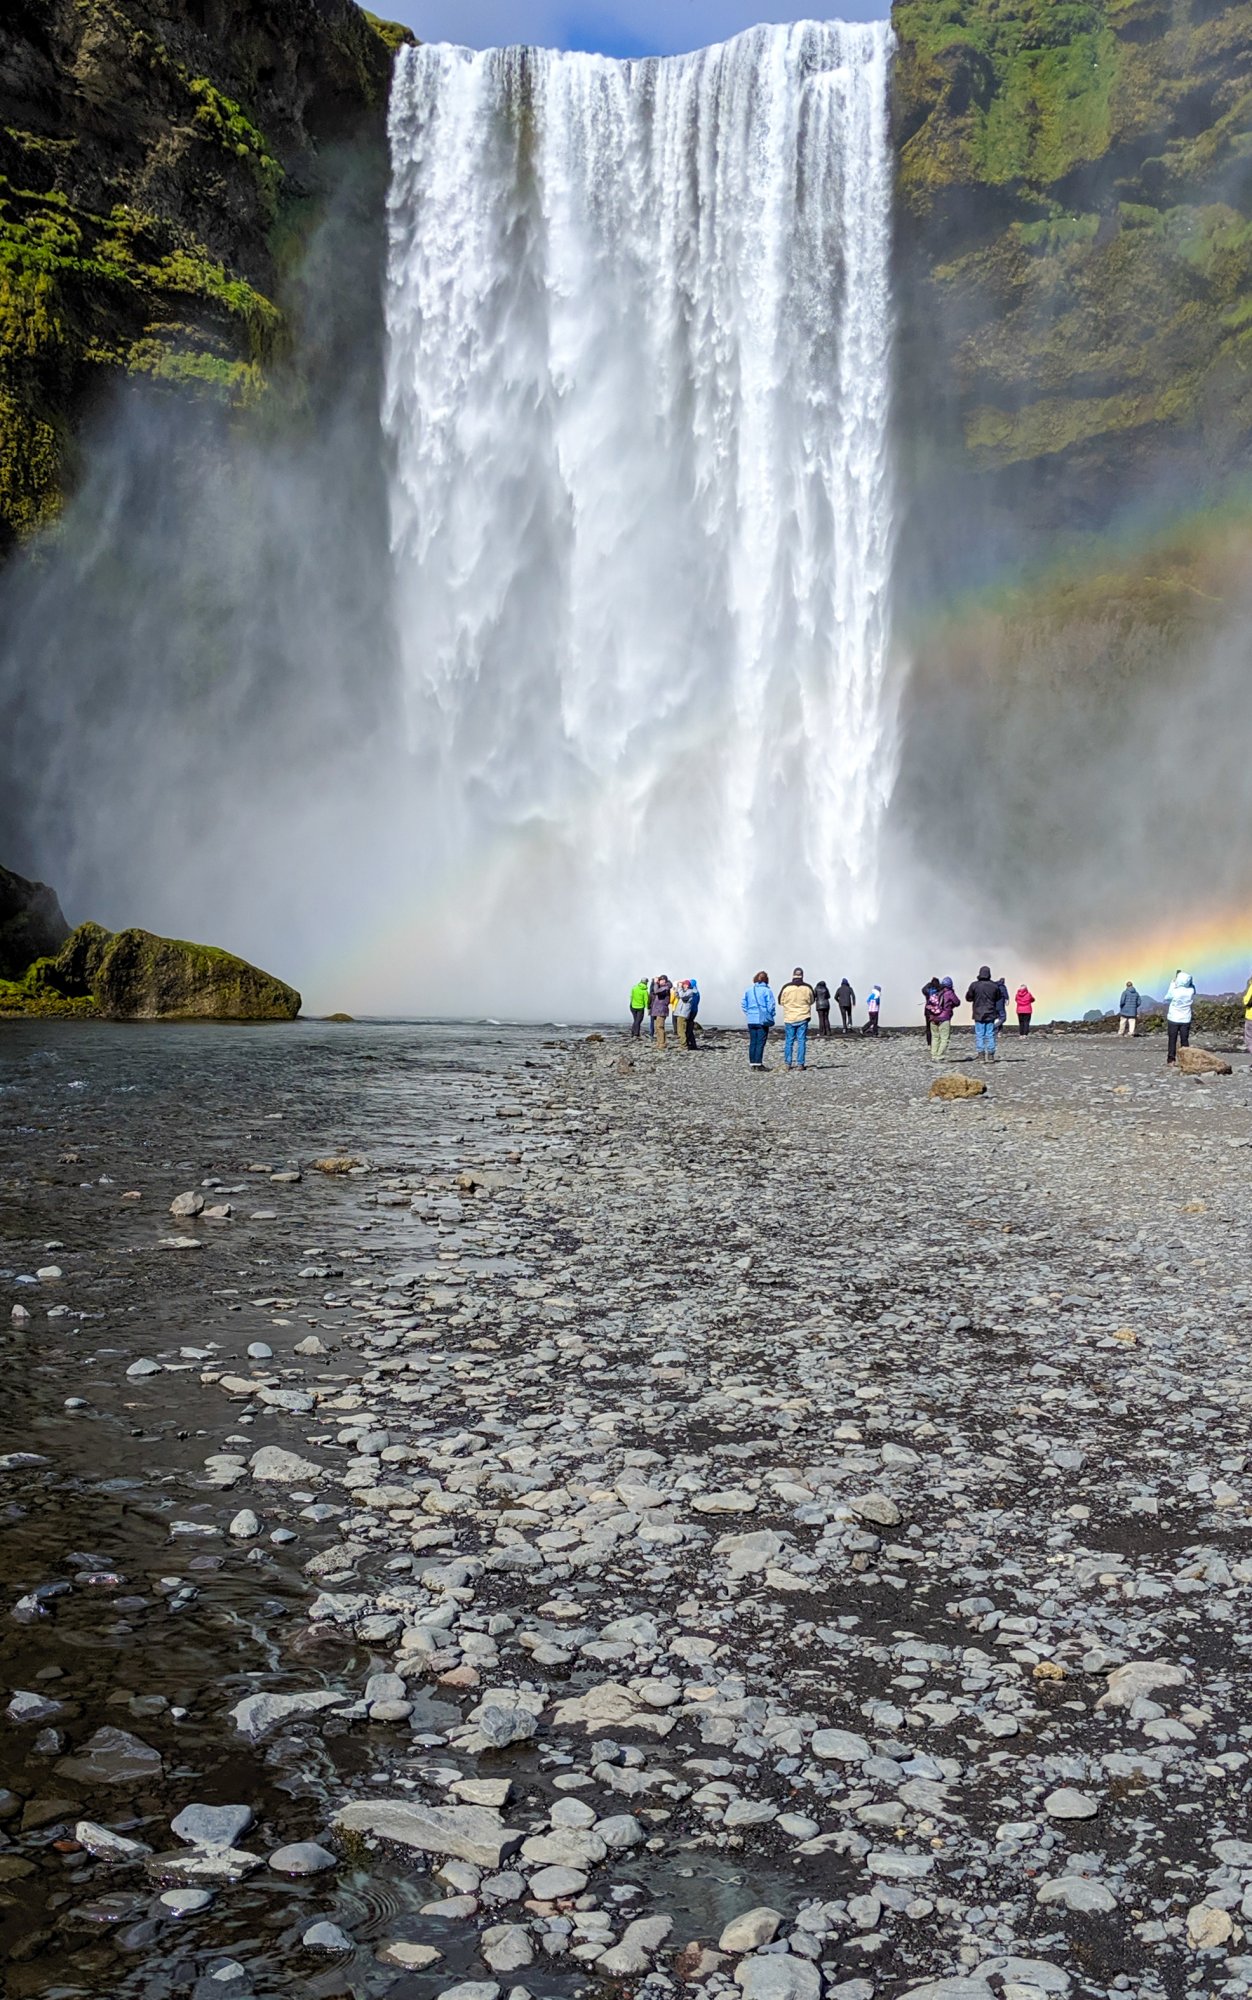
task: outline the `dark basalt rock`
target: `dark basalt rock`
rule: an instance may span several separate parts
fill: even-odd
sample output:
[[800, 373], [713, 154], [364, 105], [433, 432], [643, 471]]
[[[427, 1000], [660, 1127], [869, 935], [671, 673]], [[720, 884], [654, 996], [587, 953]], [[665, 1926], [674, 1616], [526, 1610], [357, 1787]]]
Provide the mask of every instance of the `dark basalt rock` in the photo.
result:
[[19, 979], [36, 959], [56, 953], [68, 937], [70, 928], [62, 912], [55, 891], [43, 883], [28, 880], [0, 866], [0, 979]]

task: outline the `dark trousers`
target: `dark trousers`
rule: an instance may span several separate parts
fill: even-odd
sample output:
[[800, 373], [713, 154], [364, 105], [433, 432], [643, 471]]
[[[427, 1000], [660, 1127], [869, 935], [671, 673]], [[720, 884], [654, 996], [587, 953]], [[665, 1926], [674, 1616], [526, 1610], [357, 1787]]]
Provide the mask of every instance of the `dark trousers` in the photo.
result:
[[696, 1050], [696, 1015], [694, 1011], [688, 1019], [686, 1036], [684, 1046], [689, 1053]]
[[1032, 1015], [1028, 1012], [1019, 1012], [1017, 1016], [1020, 1036], [1024, 1037], [1029, 1035], [1031, 1027]]
[[641, 1038], [642, 1024], [645, 1012], [645, 1008], [631, 1008], [632, 1023], [631, 1034], [632, 1038]]
[[831, 1034], [830, 1023], [830, 1012], [829, 1007], [819, 1007], [817, 1008], [818, 1026], [819, 1037], [827, 1037]]
[[852, 1020], [852, 1008], [840, 1002], [839, 1007], [843, 1034], [851, 1032]]
[[879, 1032], [879, 1014], [875, 1011], [868, 1015], [866, 1030], [867, 1035], [871, 1037], [877, 1037]]
[[749, 1027], [749, 1063], [755, 1065], [763, 1062], [769, 1031], [768, 1025], [753, 1025]]
[[1168, 1062], [1174, 1064], [1179, 1043], [1184, 1047], [1189, 1047], [1191, 1023], [1167, 1021]]

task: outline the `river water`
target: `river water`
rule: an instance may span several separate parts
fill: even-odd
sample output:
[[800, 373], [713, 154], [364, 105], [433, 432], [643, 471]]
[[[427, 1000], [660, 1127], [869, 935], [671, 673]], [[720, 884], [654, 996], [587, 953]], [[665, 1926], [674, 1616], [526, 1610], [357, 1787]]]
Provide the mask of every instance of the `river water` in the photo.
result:
[[[326, 1967], [299, 1945], [308, 1923], [330, 1917], [358, 1939], [350, 1990], [434, 1991], [430, 1983], [374, 1963], [372, 1941], [432, 1935], [411, 1913], [437, 1893], [427, 1876], [385, 1865], [290, 1882], [264, 1870], [197, 1913], [176, 1916], [137, 1870], [108, 1871], [73, 1844], [79, 1818], [105, 1823], [160, 1851], [176, 1847], [167, 1823], [189, 1801], [250, 1802], [258, 1820], [242, 1844], [258, 1849], [314, 1836], [324, 1824], [323, 1802], [378, 1765], [378, 1747], [336, 1720], [306, 1737], [298, 1764], [268, 1745], [247, 1749], [224, 1715], [246, 1693], [321, 1684], [359, 1691], [369, 1673], [390, 1663], [333, 1626], [291, 1628], [310, 1598], [302, 1564], [339, 1531], [283, 1497], [213, 1489], [203, 1465], [228, 1436], [300, 1449], [306, 1434], [279, 1411], [241, 1417], [198, 1377], [207, 1365], [245, 1367], [248, 1344], [265, 1342], [278, 1369], [295, 1342], [316, 1331], [332, 1351], [311, 1369], [343, 1374], [342, 1328], [352, 1321], [352, 1262], [431, 1249], [451, 1227], [378, 1202], [379, 1175], [269, 1180], [326, 1152], [364, 1155], [375, 1168], [432, 1170], [508, 1147], [490, 1100], [555, 1057], [536, 1030], [310, 1023], [290, 1028], [5, 1024], [0, 1081], [5, 1397], [0, 1451], [40, 1457], [0, 1473], [4, 1546], [0, 1670], [6, 1691], [30, 1690], [64, 1705], [45, 1730], [0, 1721], [0, 1935], [12, 1994], [185, 1993], [228, 1960], [247, 1972], [203, 1987], [214, 1995], [290, 1991], [293, 1977], [312, 1996], [346, 1990], [342, 1958]], [[162, 1759], [130, 1777], [109, 1753], [89, 1781], [57, 1767], [103, 1727], [126, 1730]], [[231, 1220], [174, 1222], [170, 1199], [217, 1177], [205, 1200], [231, 1203]], [[233, 1543], [223, 1527], [246, 1504], [266, 1519], [258, 1543]], [[134, 1361], [160, 1358], [162, 1373], [128, 1378]], [[277, 1514], [295, 1535], [287, 1544], [266, 1538]], [[433, 1729], [456, 1712], [425, 1696]], [[161, 1239], [187, 1233], [200, 1249], [161, 1248]], [[443, 1941], [445, 1978], [457, 1957]]]

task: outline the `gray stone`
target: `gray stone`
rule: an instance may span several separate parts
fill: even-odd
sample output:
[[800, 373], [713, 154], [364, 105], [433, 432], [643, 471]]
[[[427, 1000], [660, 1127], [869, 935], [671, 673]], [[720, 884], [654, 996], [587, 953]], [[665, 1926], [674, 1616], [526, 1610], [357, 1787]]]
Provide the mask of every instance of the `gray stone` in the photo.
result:
[[192, 1804], [182, 1810], [171, 1823], [171, 1829], [177, 1837], [191, 1845], [207, 1848], [232, 1848], [238, 1837], [251, 1826], [254, 1816], [252, 1808], [245, 1804], [218, 1806]]
[[1062, 1876], [1042, 1882], [1036, 1892], [1036, 1901], [1041, 1904], [1058, 1903], [1075, 1912], [1108, 1913], [1116, 1908], [1116, 1898], [1103, 1883], [1078, 1876]]
[[302, 1945], [308, 1949], [333, 1952], [351, 1952], [355, 1950], [354, 1942], [339, 1926], [329, 1921], [319, 1921], [310, 1926], [302, 1935]]
[[505, 1826], [499, 1813], [479, 1806], [432, 1807], [401, 1799], [352, 1802], [335, 1813], [332, 1823], [340, 1833], [368, 1835], [393, 1844], [426, 1853], [450, 1855], [494, 1870], [521, 1846], [523, 1835]]
[[673, 1919], [667, 1915], [661, 1914], [653, 1917], [638, 1919], [628, 1924], [619, 1941], [596, 1960], [596, 1969], [599, 1974], [610, 1977], [627, 1977], [645, 1972], [673, 1927]]
[[268, 1858], [268, 1867], [274, 1872], [294, 1876], [304, 1876], [319, 1873], [338, 1865], [336, 1857], [315, 1841], [290, 1843], [274, 1851]]
[[776, 1937], [782, 1921], [781, 1913], [768, 1906], [758, 1906], [731, 1919], [724, 1927], [719, 1939], [719, 1950], [733, 1953], [744, 1953], [756, 1950], [759, 1946], [769, 1943]]
[[1048, 1795], [1044, 1802], [1045, 1811], [1052, 1817], [1063, 1819], [1088, 1819], [1096, 1816], [1100, 1809], [1098, 1801], [1087, 1794], [1070, 1787], [1062, 1787]]
[[330, 1690], [311, 1690], [306, 1692], [288, 1695], [260, 1694], [245, 1697], [229, 1711], [238, 1731], [255, 1744], [277, 1727], [291, 1721], [308, 1717], [327, 1709], [344, 1705], [346, 1697]]
[[787, 1956], [751, 1956], [740, 1960], [734, 1975], [745, 2000], [820, 2000], [821, 1980], [816, 1966], [801, 1957]]

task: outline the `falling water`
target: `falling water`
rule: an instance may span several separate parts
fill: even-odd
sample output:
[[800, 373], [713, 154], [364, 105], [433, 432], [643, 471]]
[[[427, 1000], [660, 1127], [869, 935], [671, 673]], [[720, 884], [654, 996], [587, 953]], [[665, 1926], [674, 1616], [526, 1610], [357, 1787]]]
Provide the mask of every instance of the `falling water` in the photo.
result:
[[452, 886], [430, 918], [431, 948], [473, 968], [482, 953], [586, 963], [615, 988], [647, 966], [739, 978], [773, 941], [790, 956], [873, 923], [878, 837], [895, 767], [887, 607], [893, 535], [888, 429], [891, 332], [887, 25], [763, 26], [719, 47], [673, 60], [621, 63], [587, 55], [427, 46], [402, 53], [392, 99], [386, 422], [393, 448], [392, 529], [410, 730], [430, 830], [422, 873]]

